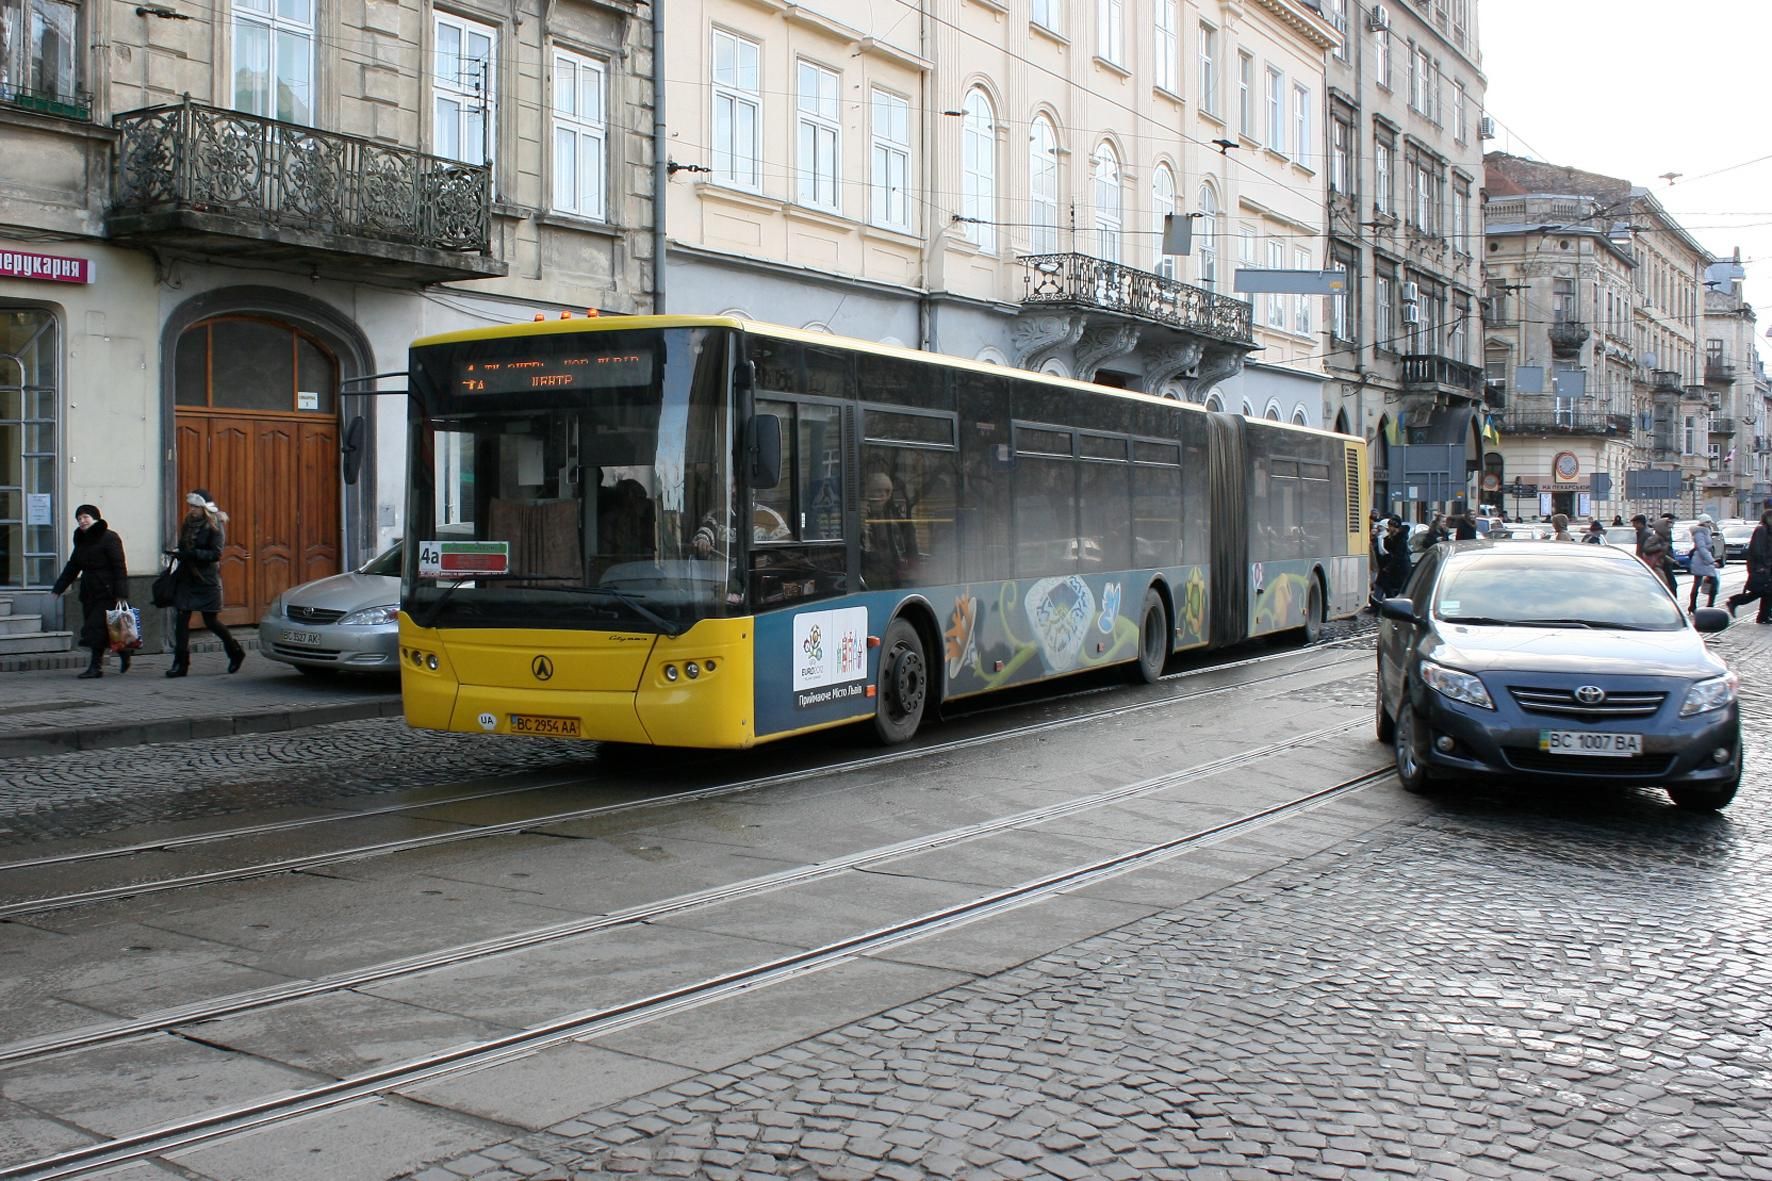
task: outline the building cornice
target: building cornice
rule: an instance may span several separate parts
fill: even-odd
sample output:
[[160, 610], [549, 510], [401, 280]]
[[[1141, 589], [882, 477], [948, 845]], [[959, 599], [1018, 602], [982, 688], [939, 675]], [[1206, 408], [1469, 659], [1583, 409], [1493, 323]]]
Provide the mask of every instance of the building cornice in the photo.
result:
[[1248, 0], [1250, 7], [1264, 10], [1276, 18], [1279, 22], [1295, 32], [1312, 48], [1322, 51], [1332, 50], [1342, 44], [1343, 37], [1327, 20], [1294, 0]]

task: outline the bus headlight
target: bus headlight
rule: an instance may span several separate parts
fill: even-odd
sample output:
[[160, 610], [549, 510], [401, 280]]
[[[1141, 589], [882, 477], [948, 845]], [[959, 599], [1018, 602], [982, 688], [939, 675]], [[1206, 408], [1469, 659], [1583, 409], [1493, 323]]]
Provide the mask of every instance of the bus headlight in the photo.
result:
[[663, 674], [667, 682], [676, 682], [679, 678], [679, 673], [677, 667], [671, 664], [667, 664], [663, 670]]
[[695, 661], [691, 661], [686, 662], [684, 670], [686, 675], [692, 680], [697, 679], [700, 674], [700, 669]]

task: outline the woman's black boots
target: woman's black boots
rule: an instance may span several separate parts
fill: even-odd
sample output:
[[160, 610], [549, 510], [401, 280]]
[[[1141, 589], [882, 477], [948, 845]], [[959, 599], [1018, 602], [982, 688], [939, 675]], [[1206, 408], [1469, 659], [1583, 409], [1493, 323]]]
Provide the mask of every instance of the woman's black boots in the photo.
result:
[[237, 642], [231, 640], [227, 648], [228, 662], [227, 672], [231, 674], [237, 672], [243, 663], [246, 653], [244, 647]]
[[169, 678], [176, 677], [182, 677], [187, 675], [187, 665], [184, 660], [176, 658], [174, 664], [165, 672], [164, 676]]
[[77, 675], [77, 679], [89, 679], [102, 677], [103, 673], [102, 665], [104, 649], [93, 648], [89, 665], [86, 670]]

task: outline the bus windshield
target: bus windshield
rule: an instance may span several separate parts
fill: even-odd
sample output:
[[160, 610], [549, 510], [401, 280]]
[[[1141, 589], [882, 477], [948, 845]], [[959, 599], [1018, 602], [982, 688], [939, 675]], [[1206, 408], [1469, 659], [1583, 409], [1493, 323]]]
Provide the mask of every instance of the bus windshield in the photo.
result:
[[403, 607], [420, 626], [562, 627], [678, 634], [699, 619], [741, 609], [730, 516], [732, 471], [725, 330], [686, 329], [565, 331], [490, 337], [415, 347], [411, 360], [410, 509], [403, 577]]

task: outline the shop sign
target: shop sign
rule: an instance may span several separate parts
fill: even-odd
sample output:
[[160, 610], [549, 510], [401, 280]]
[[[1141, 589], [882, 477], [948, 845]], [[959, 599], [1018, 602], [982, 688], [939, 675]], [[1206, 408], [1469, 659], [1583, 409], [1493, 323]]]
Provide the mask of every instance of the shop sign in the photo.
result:
[[0, 278], [28, 279], [85, 284], [92, 283], [92, 262], [88, 259], [0, 249]]

